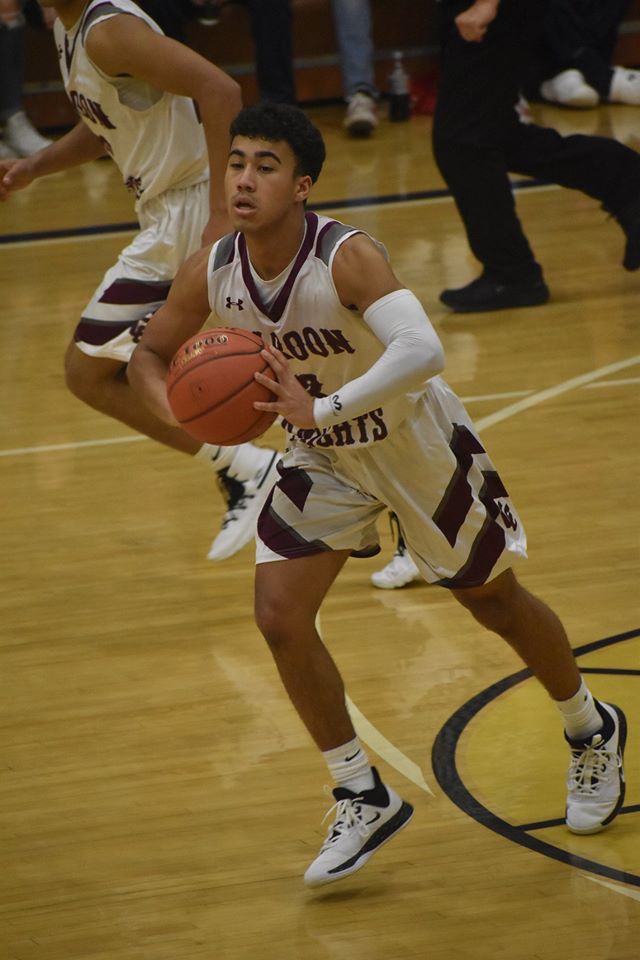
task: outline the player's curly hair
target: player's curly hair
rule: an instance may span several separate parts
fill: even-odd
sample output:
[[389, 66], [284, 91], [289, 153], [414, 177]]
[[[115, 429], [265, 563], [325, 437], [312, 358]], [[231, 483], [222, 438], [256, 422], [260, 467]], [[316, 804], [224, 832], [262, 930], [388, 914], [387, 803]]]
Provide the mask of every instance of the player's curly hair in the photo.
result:
[[326, 154], [325, 144], [320, 132], [301, 109], [290, 105], [267, 102], [244, 107], [233, 121], [230, 127], [231, 137], [242, 136], [252, 139], [263, 139], [272, 143], [282, 141], [288, 144], [296, 158], [296, 175], [310, 176], [314, 183], [320, 174]]

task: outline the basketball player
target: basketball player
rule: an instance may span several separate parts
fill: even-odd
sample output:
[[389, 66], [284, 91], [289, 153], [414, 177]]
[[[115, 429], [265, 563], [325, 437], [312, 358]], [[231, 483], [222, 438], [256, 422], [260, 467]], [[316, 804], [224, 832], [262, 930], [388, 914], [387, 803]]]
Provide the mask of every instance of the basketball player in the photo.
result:
[[55, 39], [66, 91], [79, 116], [79, 123], [58, 141], [24, 160], [0, 162], [0, 200], [40, 177], [110, 154], [119, 167], [126, 187], [133, 193], [141, 230], [106, 273], [84, 311], [65, 356], [66, 381], [73, 394], [93, 408], [177, 450], [196, 457], [215, 470], [228, 505], [221, 532], [211, 546], [208, 558], [219, 561], [234, 553], [254, 537], [257, 514], [275, 477], [276, 452], [246, 444], [234, 448], [205, 445], [152, 416], [129, 386], [126, 374], [127, 363], [151, 313], [164, 301], [178, 266], [205, 241], [212, 242], [230, 229], [223, 196], [223, 177], [229, 143], [229, 123], [241, 105], [239, 87], [229, 76], [185, 46], [163, 35], [156, 23], [130, 0], [42, 0], [42, 6], [56, 8]]
[[512, 568], [527, 556], [523, 525], [463, 406], [439, 374], [443, 366], [442, 345], [416, 297], [397, 280], [379, 243], [360, 231], [304, 209], [325, 157], [321, 134], [297, 108], [269, 105], [245, 108], [234, 121], [225, 185], [233, 233], [192, 257], [179, 272], [166, 304], [156, 313], [130, 364], [132, 381], [161, 420], [173, 424], [164, 389], [167, 363], [180, 343], [197, 331], [212, 310], [215, 323], [227, 322], [226, 301], [242, 299], [245, 309], [233, 316], [234, 323], [263, 334], [266, 358], [278, 378], [275, 386], [260, 373], [254, 376], [277, 394], [277, 400], [253, 406], [279, 413], [289, 440], [276, 483], [259, 517], [255, 605], [257, 624], [269, 644], [285, 688], [335, 780], [336, 815], [326, 841], [304, 876], [308, 886], [318, 886], [352, 874], [407, 823], [413, 811], [371, 766], [346, 710], [343, 679], [316, 631], [315, 619], [322, 600], [350, 555], [371, 555], [379, 549], [375, 521], [389, 507], [398, 515], [413, 559], [426, 581], [447, 588], [483, 627], [504, 637], [543, 684], [560, 711], [571, 753], [566, 820], [572, 833], [596, 833], [612, 821], [623, 802], [622, 754], [627, 729], [621, 709], [594, 699], [580, 674], [564, 630], [555, 613], [520, 585]]

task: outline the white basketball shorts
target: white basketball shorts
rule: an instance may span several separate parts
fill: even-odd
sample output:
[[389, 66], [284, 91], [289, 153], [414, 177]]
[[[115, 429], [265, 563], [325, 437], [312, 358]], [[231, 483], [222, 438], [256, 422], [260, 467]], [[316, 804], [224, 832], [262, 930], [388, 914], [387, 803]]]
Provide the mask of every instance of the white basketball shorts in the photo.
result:
[[304, 557], [328, 550], [350, 550], [354, 555], [371, 556], [380, 550], [375, 520], [388, 508], [396, 512], [407, 546], [425, 581], [451, 588], [476, 586], [487, 582], [526, 556], [526, 538], [522, 523], [460, 400], [439, 376], [430, 381], [412, 416], [395, 428], [385, 440], [350, 452], [313, 448], [297, 443], [288, 450], [279, 467], [281, 475], [264, 506], [258, 522], [257, 563]]
[[121, 252], [115, 264], [108, 269], [92, 298], [85, 308], [74, 335], [77, 346], [88, 355], [115, 359], [128, 362], [135, 346], [141, 337], [149, 317], [165, 302], [173, 279], [180, 265], [201, 246], [201, 236], [209, 217], [209, 182], [205, 181], [188, 188], [167, 191], [142, 206], [139, 211], [140, 230], [129, 245]]

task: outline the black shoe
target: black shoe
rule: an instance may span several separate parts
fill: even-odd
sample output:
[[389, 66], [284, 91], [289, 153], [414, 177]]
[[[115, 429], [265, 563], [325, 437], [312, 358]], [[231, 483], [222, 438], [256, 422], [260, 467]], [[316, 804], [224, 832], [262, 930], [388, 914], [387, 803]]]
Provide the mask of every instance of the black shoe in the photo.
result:
[[539, 305], [546, 303], [549, 298], [549, 290], [542, 279], [526, 282], [504, 283], [482, 275], [462, 288], [444, 290], [440, 296], [440, 300], [454, 311], [463, 313], [480, 312]]
[[218, 24], [220, 20], [220, 9], [223, 3], [212, 0], [205, 0], [205, 2], [196, 5], [196, 18], [199, 23], [206, 26], [213, 26]]
[[625, 233], [626, 243], [623, 261], [623, 267], [629, 271], [634, 271], [640, 268], [640, 196], [623, 211], [613, 215]]

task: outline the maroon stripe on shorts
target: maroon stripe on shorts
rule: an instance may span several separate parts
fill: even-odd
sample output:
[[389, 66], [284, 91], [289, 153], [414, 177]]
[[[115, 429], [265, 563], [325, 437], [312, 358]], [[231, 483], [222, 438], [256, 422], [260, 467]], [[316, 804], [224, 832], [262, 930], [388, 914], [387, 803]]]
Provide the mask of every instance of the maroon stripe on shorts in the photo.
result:
[[313, 482], [308, 474], [300, 468], [295, 467], [291, 468], [278, 467], [281, 477], [277, 483], [278, 487], [298, 509], [302, 512], [309, 494], [313, 485]]
[[436, 582], [441, 586], [455, 589], [482, 585], [487, 581], [497, 561], [505, 548], [506, 540], [504, 530], [491, 518], [487, 517], [473, 544], [468, 559], [462, 568], [451, 578], [446, 578]]
[[143, 305], [166, 300], [171, 287], [171, 281], [142, 281], [133, 279], [124, 278], [116, 280], [105, 290], [100, 298], [99, 302], [108, 304], [121, 305]]
[[101, 346], [109, 342], [117, 337], [122, 333], [133, 328], [136, 324], [131, 322], [123, 323], [109, 323], [92, 321], [87, 319], [82, 319], [75, 329], [74, 336], [74, 342], [81, 342], [95, 346]]
[[269, 502], [262, 508], [257, 525], [257, 531], [261, 540], [270, 550], [286, 559], [294, 559], [319, 553], [330, 551], [330, 547], [320, 540], [308, 541], [277, 515]]

